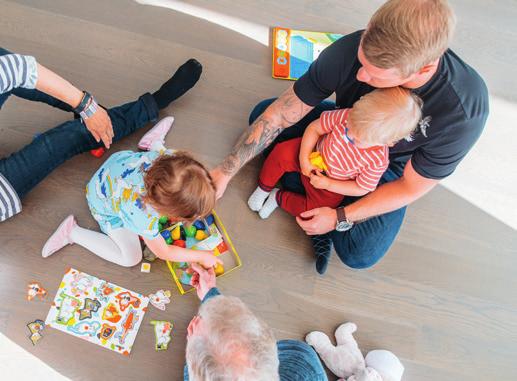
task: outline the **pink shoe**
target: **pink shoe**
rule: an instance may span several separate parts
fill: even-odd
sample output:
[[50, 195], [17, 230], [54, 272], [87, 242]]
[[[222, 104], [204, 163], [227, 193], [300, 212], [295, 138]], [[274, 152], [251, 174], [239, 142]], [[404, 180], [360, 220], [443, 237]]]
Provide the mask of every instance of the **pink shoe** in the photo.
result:
[[150, 151], [151, 147], [154, 142], [160, 141], [163, 145], [165, 141], [165, 137], [171, 128], [174, 121], [174, 117], [168, 116], [161, 120], [142, 137], [138, 144], [138, 148], [145, 151]]
[[71, 232], [77, 225], [74, 215], [69, 215], [59, 226], [57, 229], [47, 241], [44, 246], [42, 250], [42, 255], [45, 259], [62, 248], [70, 244], [74, 244], [70, 237]]

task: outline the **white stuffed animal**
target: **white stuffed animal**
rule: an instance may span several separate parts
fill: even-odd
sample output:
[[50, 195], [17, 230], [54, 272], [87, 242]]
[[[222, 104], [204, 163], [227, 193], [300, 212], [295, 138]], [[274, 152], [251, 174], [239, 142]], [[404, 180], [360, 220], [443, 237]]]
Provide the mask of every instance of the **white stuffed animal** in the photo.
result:
[[400, 381], [404, 372], [404, 368], [401, 362], [392, 352], [384, 350], [373, 350], [364, 358], [353, 335], [358, 327], [353, 323], [343, 323], [335, 332], [337, 346], [334, 346], [327, 335], [321, 332], [316, 331], [309, 333], [306, 337], [306, 342], [314, 348], [328, 368], [336, 375], [342, 378], [337, 381], [373, 381]]

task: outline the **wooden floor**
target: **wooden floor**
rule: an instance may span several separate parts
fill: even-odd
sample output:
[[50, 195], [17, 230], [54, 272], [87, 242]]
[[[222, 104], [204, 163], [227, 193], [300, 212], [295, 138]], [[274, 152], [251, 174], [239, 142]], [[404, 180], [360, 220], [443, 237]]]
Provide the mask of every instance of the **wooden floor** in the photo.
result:
[[[367, 271], [353, 271], [344, 267], [334, 255], [329, 272], [324, 277], [316, 276], [309, 241], [290, 217], [278, 210], [268, 221], [262, 221], [247, 208], [246, 200], [255, 185], [259, 164], [258, 160], [239, 173], [217, 208], [244, 262], [244, 267], [219, 281], [222, 292], [242, 298], [261, 317], [273, 327], [278, 338], [302, 339], [307, 332], [316, 328], [331, 334], [340, 323], [353, 320], [360, 327], [356, 336], [364, 352], [377, 348], [389, 349], [399, 355], [406, 368], [406, 380], [517, 380], [517, 232], [441, 186], [409, 208], [404, 226], [395, 244], [379, 265]], [[103, 160], [85, 154], [69, 161], [46, 179], [24, 201], [24, 213], [0, 226], [0, 332], [64, 376], [74, 380], [104, 380], [107, 374], [126, 380], [180, 380], [183, 365], [186, 327], [199, 305], [194, 295], [178, 296], [163, 263], [153, 265], [151, 274], [141, 274], [139, 268], [125, 269], [99, 259], [75, 245], [48, 259], [41, 259], [40, 250], [47, 237], [64, 217], [73, 211], [81, 225], [95, 227], [84, 198], [83, 186]], [[145, 91], [156, 89], [180, 63], [193, 56], [204, 64], [204, 75], [196, 87], [162, 114], [176, 117], [174, 129], [167, 139], [167, 145], [192, 151], [209, 165], [218, 163], [247, 124], [248, 111], [261, 99], [279, 94], [289, 84], [270, 78], [270, 50], [252, 39], [204, 20], [170, 10], [137, 4], [128, 0], [91, 1], [45, 0], [0, 1], [0, 42], [7, 49], [36, 56], [38, 60], [81, 87], [94, 93], [103, 105], [111, 106], [132, 100]], [[65, 269], [70, 266], [145, 294], [166, 287], [174, 289], [173, 302], [166, 312], [148, 311], [131, 354], [127, 358], [51, 329], [45, 331], [43, 341], [34, 348], [27, 338], [27, 322], [47, 315], [50, 301], [29, 303], [25, 299], [26, 283], [38, 279], [54, 296]], [[363, 26], [380, 1], [364, 3], [360, 1], [217, 1], [189, 0], [193, 4], [267, 26], [281, 25], [303, 29], [349, 32]], [[482, 2], [453, 1], [460, 18], [456, 47], [463, 57], [481, 71], [493, 92], [515, 102], [517, 77], [501, 74], [515, 65], [510, 54], [502, 57], [497, 54], [504, 44], [515, 47], [516, 33], [490, 16], [490, 26], [480, 21], [487, 12]], [[34, 134], [52, 127], [70, 117], [65, 113], [17, 99], [10, 99], [0, 113], [0, 156], [4, 156], [28, 143]], [[172, 345], [167, 352], [155, 353], [150, 319], [172, 319], [176, 325]], [[515, 12], [509, 2], [500, 2], [491, 9], [506, 20]], [[143, 130], [113, 146], [113, 150], [134, 148]], [[488, 53], [481, 54], [479, 46], [485, 46]]]

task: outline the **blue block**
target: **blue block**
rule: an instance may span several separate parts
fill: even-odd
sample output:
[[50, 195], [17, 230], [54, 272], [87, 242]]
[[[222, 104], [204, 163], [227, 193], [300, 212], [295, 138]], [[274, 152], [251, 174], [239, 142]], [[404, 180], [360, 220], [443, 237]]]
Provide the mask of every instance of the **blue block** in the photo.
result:
[[213, 215], [213, 214], [208, 215], [205, 219], [205, 220], [208, 226], [212, 225], [213, 223], [214, 225], [215, 219]]
[[164, 230], [160, 233], [164, 239], [167, 240], [169, 238], [171, 238], [171, 232], [168, 230]]
[[205, 225], [202, 221], [198, 220], [196, 220], [193, 225], [194, 226], [195, 226], [197, 230], [205, 230]]

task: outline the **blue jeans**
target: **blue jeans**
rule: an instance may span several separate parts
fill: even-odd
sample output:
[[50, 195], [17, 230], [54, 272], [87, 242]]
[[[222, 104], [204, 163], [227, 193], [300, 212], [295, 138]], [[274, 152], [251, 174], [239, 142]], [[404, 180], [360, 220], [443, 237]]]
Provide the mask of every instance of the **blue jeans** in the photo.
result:
[[[0, 172], [10, 183], [21, 198], [25, 195], [58, 166], [75, 155], [103, 146], [102, 141], [98, 144], [79, 118], [64, 123], [39, 135], [30, 143], [18, 151], [5, 158], [0, 159]], [[158, 115], [158, 107], [153, 97], [148, 93], [143, 95], [136, 101], [107, 110], [113, 126], [114, 134], [114, 142], [130, 134], [148, 123], [157, 119]], [[15, 95], [28, 100], [42, 102], [65, 111], [73, 111], [70, 106], [38, 90], [17, 88], [7, 93], [0, 94], [0, 108], [10, 95]], [[0, 48], [0, 55], [9, 54], [6, 50]]]
[[[363, 222], [355, 224], [349, 231], [341, 232], [334, 230], [329, 233], [337, 254], [343, 263], [349, 267], [356, 269], [362, 269], [370, 267], [377, 263], [385, 254], [397, 236], [404, 218], [406, 206], [397, 210], [371, 218]], [[269, 153], [275, 144], [286, 140], [303, 136], [304, 131], [309, 124], [320, 116], [323, 111], [334, 110], [336, 105], [332, 102], [325, 101], [318, 105], [301, 120], [293, 126], [286, 129], [280, 134], [270, 147], [264, 151], [265, 155]], [[304, 194], [304, 192], [299, 173], [286, 173], [281, 180], [282, 187], [290, 191]], [[380, 184], [396, 180], [402, 176], [403, 168], [400, 164], [390, 165], [380, 180]], [[276, 98], [261, 101], [252, 111], [249, 118], [250, 124], [259, 117]], [[360, 197], [345, 196], [341, 205], [345, 206], [357, 201]]]

